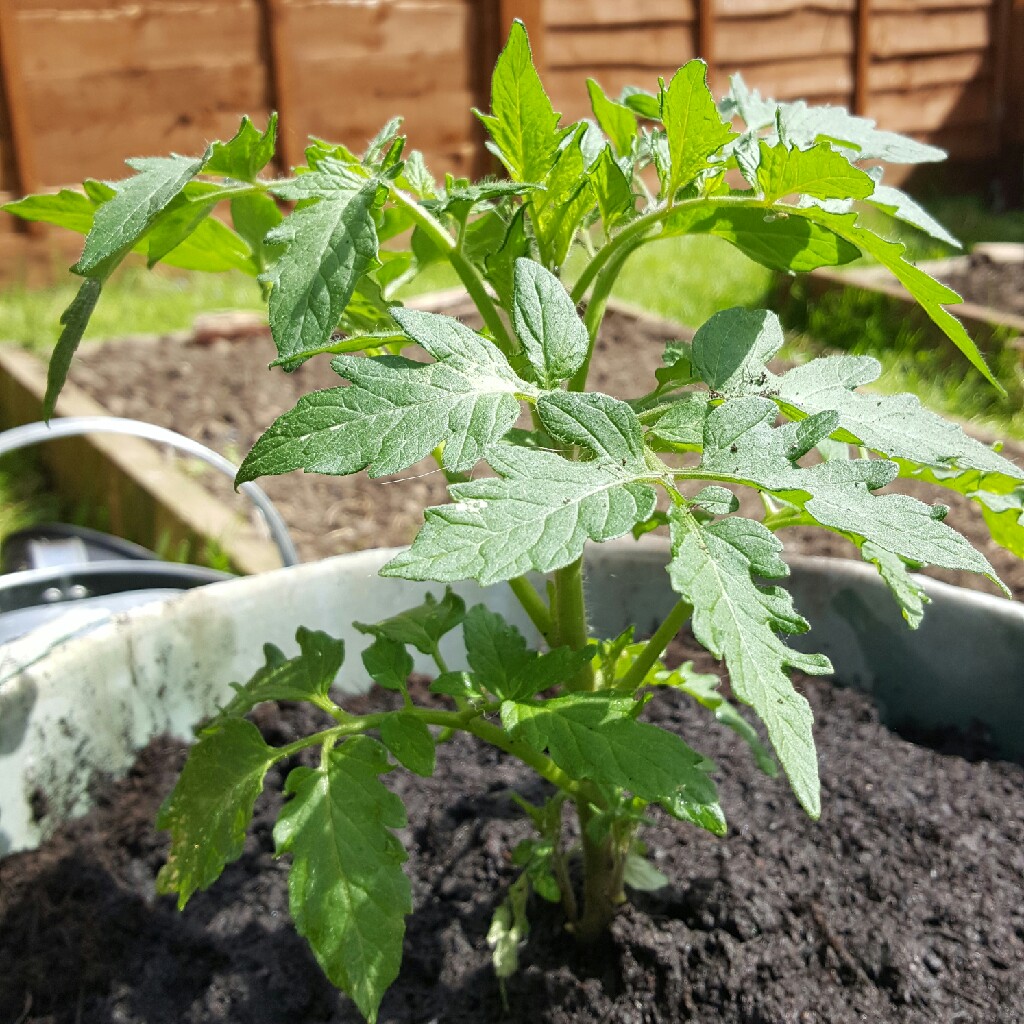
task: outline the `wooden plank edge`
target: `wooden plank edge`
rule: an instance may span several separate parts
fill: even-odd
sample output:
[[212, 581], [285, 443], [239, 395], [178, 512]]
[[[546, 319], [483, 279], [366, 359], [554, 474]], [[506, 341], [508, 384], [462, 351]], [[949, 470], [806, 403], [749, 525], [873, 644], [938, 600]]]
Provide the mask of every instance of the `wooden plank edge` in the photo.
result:
[[[162, 544], [187, 542], [194, 552], [214, 543], [223, 551], [236, 571], [249, 575], [281, 566], [280, 555], [274, 543], [177, 467], [165, 461], [152, 443], [126, 436], [97, 434], [40, 444], [40, 454], [62, 492], [73, 500], [95, 501], [100, 495], [109, 502], [113, 529], [128, 539], [152, 549]], [[3, 429], [40, 420], [47, 372], [41, 359], [11, 344], [0, 343], [0, 425]], [[68, 381], [57, 404], [56, 416], [110, 416], [109, 411]]]
[[[924, 312], [910, 293], [883, 267], [844, 271], [822, 268], [798, 279], [806, 287], [808, 297], [819, 298], [826, 293], [852, 289], [875, 294], [894, 303], [900, 316], [913, 318], [914, 326], [926, 331], [931, 341], [949, 341], [946, 335]], [[1007, 348], [1017, 350], [1024, 360], [1024, 317], [972, 302], [963, 302], [944, 306], [961, 322], [985, 356]], [[950, 259], [919, 262], [918, 268], [930, 274], [955, 272], [967, 267], [967, 257], [955, 257]], [[790, 299], [795, 278], [780, 274], [776, 286], [774, 308], [781, 311]], [[954, 350], [950, 342], [950, 355]]]

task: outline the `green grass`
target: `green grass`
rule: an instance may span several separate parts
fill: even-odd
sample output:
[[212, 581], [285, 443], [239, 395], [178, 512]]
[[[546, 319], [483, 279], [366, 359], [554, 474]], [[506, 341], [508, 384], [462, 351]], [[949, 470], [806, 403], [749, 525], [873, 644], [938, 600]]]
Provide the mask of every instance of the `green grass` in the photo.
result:
[[[704, 236], [667, 239], [650, 243], [632, 256], [623, 268], [613, 293], [617, 298], [688, 326], [698, 326], [716, 311], [738, 305], [755, 306], [764, 302], [773, 284], [773, 273], [748, 259], [721, 239]], [[430, 265], [398, 293], [402, 299], [432, 291], [458, 287], [458, 277], [448, 264]], [[571, 285], [582, 270], [585, 257], [583, 249], [575, 249], [566, 265], [565, 278]]]
[[58, 500], [47, 490], [47, 482], [34, 453], [17, 451], [0, 458], [0, 543], [10, 534], [39, 522], [55, 518], [58, 512]]
[[[197, 315], [208, 311], [230, 309], [263, 310], [259, 285], [241, 273], [205, 275], [167, 270], [147, 271], [141, 264], [123, 268], [106, 286], [85, 334], [86, 340], [108, 339], [138, 334], [161, 334], [191, 328]], [[53, 346], [59, 333], [59, 317], [75, 294], [79, 280], [68, 274], [67, 280], [43, 289], [30, 289], [20, 284], [0, 290], [0, 339], [12, 341], [32, 349], [47, 350]]]
[[1018, 350], [1011, 347], [1000, 348], [987, 359], [991, 369], [1008, 393], [1004, 398], [961, 357], [950, 342], [937, 347], [927, 340], [922, 330], [894, 316], [892, 304], [883, 295], [854, 289], [827, 292], [805, 305], [797, 296], [783, 316], [789, 329], [784, 357], [800, 361], [831, 350], [875, 357], [884, 367], [876, 388], [887, 393], [908, 392], [916, 394], [924, 405], [944, 415], [971, 422], [1002, 435], [1024, 437], [1024, 379]]

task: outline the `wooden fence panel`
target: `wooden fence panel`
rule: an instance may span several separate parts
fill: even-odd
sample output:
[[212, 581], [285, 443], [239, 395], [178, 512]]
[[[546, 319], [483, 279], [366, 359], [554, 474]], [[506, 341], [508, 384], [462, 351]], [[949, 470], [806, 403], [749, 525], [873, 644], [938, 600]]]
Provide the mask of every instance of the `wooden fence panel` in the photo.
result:
[[[1024, 92], [1024, 0], [687, 0], [678, 4], [663, 0], [546, 0], [548, 79], [557, 108], [574, 117], [588, 114], [583, 79], [595, 76], [609, 93], [617, 94], [626, 83], [653, 89], [657, 73], [666, 74], [691, 56], [701, 55], [711, 64], [713, 88], [724, 91], [729, 73], [740, 71], [748, 86], [779, 99], [799, 98], [856, 108], [889, 130], [904, 131], [939, 144], [949, 143], [952, 157], [990, 156], [1000, 139], [999, 97], [1004, 94], [1007, 119], [1024, 136], [1024, 104], [1013, 100]], [[1007, 44], [1018, 59], [1009, 62], [1004, 85], [993, 68], [999, 48], [998, 11], [1003, 4], [1014, 6], [1008, 34], [1019, 33], [1023, 39]], [[696, 53], [701, 39], [714, 52]]]
[[[411, 145], [423, 150], [436, 173], [492, 170], [471, 106], [486, 106], [491, 66], [512, 18], [524, 18], [555, 107], [571, 118], [591, 115], [584, 80], [594, 76], [614, 96], [627, 84], [649, 88], [696, 54], [709, 60], [713, 87], [720, 93], [734, 70], [765, 95], [855, 107], [889, 129], [905, 131], [948, 148], [954, 158], [986, 158], [1024, 145], [1024, 0], [44, 0], [0, 0], [0, 194], [73, 183], [87, 176], [120, 177], [127, 156], [200, 151], [209, 139], [232, 134], [243, 112], [262, 122], [273, 108], [281, 112], [283, 163], [300, 161], [307, 134], [317, 134], [358, 148], [393, 115], [404, 115]], [[13, 221], [0, 217], [0, 236], [10, 241]]]
[[188, 153], [201, 152], [208, 140], [234, 133], [243, 112], [264, 119], [268, 111], [266, 80], [263, 71], [262, 15], [257, 0], [202, 0], [198, 4], [176, 0], [149, 0], [142, 4], [128, 0], [53, 0], [43, 8], [23, 0], [7, 0], [13, 11], [13, 27], [21, 62], [24, 115], [30, 129], [33, 164], [39, 179], [32, 187], [57, 186], [87, 177], [122, 177], [125, 157], [166, 153], [171, 150]]
[[373, 3], [315, 0], [292, 0], [281, 5], [287, 17], [283, 19], [283, 45], [287, 54], [292, 108], [282, 111], [282, 129], [294, 138], [315, 134], [345, 143], [357, 151], [393, 116], [403, 116], [410, 146], [421, 149], [437, 174], [447, 170], [466, 175], [473, 171], [480, 145], [479, 130], [470, 109], [479, 104], [476, 69], [470, 56], [477, 50], [477, 10], [468, 0], [437, 0], [428, 4], [396, 0]]

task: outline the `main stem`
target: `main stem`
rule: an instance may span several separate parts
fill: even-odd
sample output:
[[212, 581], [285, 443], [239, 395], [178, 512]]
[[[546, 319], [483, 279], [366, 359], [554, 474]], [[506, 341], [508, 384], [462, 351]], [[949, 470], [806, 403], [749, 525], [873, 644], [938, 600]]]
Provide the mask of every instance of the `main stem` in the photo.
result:
[[[582, 906], [579, 910], [573, 893], [571, 901], [563, 896], [566, 911], [577, 939], [584, 943], [594, 942], [605, 932], [623, 898], [623, 874], [628, 847], [611, 831], [601, 830], [603, 834], [595, 835], [595, 807], [584, 790], [571, 795], [579, 823], [583, 876]], [[555, 572], [552, 606], [553, 643], [583, 650], [588, 641], [585, 596], [583, 586], [582, 558]], [[594, 691], [597, 677], [589, 662], [565, 688], [576, 691]]]

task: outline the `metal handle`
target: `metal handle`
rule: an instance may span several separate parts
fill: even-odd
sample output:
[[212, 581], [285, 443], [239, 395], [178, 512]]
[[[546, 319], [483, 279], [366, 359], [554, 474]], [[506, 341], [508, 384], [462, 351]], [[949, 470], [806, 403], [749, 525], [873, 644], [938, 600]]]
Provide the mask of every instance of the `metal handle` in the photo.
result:
[[[167, 445], [203, 461], [234, 479], [238, 468], [223, 456], [201, 443], [167, 428], [137, 420], [118, 417], [96, 416], [55, 418], [48, 423], [40, 421], [16, 427], [0, 433], [0, 457], [36, 443], [93, 433], [121, 434], [140, 438]], [[239, 488], [261, 513], [285, 567], [295, 565], [300, 561], [286, 524], [278, 511], [264, 491], [252, 482], [245, 482]]]

